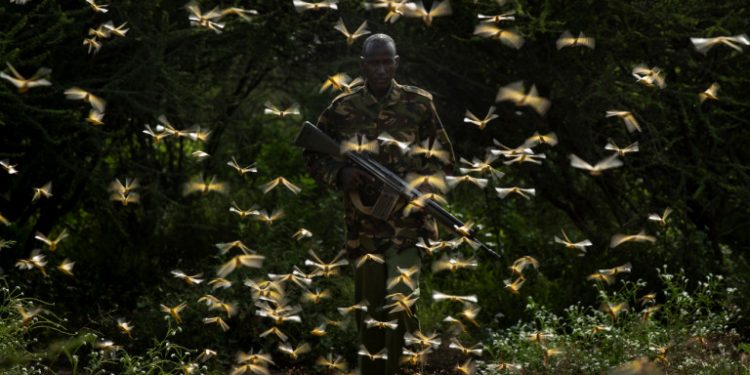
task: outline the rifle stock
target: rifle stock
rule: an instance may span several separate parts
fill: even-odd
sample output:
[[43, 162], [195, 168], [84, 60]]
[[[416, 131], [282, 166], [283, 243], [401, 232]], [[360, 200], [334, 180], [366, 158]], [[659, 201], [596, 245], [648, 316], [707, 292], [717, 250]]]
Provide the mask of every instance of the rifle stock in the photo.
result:
[[[377, 179], [394, 190], [399, 192], [407, 201], [411, 201], [423, 194], [416, 189], [409, 189], [407, 182], [370, 157], [364, 156], [350, 152], [343, 155], [354, 164], [362, 168], [371, 174]], [[321, 153], [336, 157], [341, 157], [340, 148], [338, 143], [307, 120], [303, 125], [294, 142], [295, 145], [307, 150]], [[457, 229], [463, 227], [464, 223], [442, 207], [437, 202], [427, 199], [424, 207], [425, 211], [453, 232], [462, 236], [466, 235]], [[472, 229], [467, 237], [476, 243], [486, 251], [499, 258], [499, 254], [477, 239], [476, 231]]]
[[308, 150], [326, 154], [333, 156], [340, 156], [340, 145], [334, 140], [323, 132], [310, 122], [306, 121], [303, 125], [294, 142], [295, 145]]

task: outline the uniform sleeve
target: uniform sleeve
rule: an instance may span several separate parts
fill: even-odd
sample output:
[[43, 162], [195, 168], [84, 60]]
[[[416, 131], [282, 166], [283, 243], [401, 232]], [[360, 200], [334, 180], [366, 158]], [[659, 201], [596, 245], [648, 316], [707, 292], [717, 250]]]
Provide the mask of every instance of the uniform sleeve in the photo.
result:
[[[321, 153], [305, 150], [303, 155], [309, 171], [318, 183], [325, 186], [330, 189], [336, 190], [340, 189], [337, 179], [338, 174], [342, 167], [347, 165], [346, 161], [342, 158], [336, 157]], [[320, 116], [316, 125], [320, 130], [340, 142], [340, 136], [334, 131], [336, 122], [337, 115], [334, 110], [336, 103], [332, 103]]]

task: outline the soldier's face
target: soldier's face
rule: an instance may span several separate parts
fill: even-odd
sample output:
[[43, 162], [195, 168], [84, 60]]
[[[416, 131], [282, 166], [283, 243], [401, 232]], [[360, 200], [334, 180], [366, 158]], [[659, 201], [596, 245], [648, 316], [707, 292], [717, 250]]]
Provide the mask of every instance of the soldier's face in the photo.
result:
[[399, 58], [394, 49], [389, 43], [374, 43], [368, 46], [365, 56], [362, 56], [361, 65], [365, 77], [371, 90], [378, 92], [383, 92], [388, 89], [391, 81], [394, 77], [399, 63]]

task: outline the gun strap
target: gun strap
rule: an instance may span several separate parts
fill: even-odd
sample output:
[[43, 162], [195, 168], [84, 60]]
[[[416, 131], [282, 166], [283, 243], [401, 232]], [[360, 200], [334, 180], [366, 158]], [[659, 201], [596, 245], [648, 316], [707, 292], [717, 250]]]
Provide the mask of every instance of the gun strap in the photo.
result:
[[358, 192], [354, 191], [350, 191], [352, 192], [349, 192], [349, 197], [352, 203], [355, 207], [358, 210], [363, 213], [367, 215], [372, 215], [372, 207], [365, 206], [362, 202]]

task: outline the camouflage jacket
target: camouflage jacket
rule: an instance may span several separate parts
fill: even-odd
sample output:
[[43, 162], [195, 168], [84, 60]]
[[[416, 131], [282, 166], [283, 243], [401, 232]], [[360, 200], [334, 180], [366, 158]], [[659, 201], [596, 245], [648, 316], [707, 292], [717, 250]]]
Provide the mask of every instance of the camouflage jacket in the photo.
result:
[[[426, 175], [441, 171], [451, 175], [455, 162], [452, 146], [438, 116], [430, 93], [416, 87], [398, 84], [394, 79], [387, 94], [379, 100], [364, 85], [353, 88], [351, 92], [339, 95], [321, 115], [316, 123], [319, 129], [339, 142], [348, 140], [355, 136], [363, 136], [371, 142], [384, 132], [399, 141], [408, 141], [411, 145], [420, 144], [429, 139], [429, 145], [436, 141], [449, 156], [442, 160], [402, 150], [396, 145], [379, 142], [378, 153], [371, 153], [375, 160], [403, 178], [410, 172]], [[384, 221], [365, 214], [356, 208], [350, 196], [345, 194], [344, 200], [346, 223], [346, 247], [352, 257], [371, 252], [381, 252], [393, 244], [400, 247], [411, 246], [420, 238], [437, 238], [437, 225], [433, 219], [420, 212], [413, 212], [404, 218], [403, 210], [397, 207], [389, 219]], [[304, 156], [310, 172], [318, 182], [332, 189], [341, 191], [337, 174], [347, 163], [346, 158], [338, 158], [305, 150]], [[360, 189], [359, 194], [363, 205], [372, 205], [379, 194], [379, 189], [370, 183]], [[424, 184], [419, 190], [425, 190]]]

